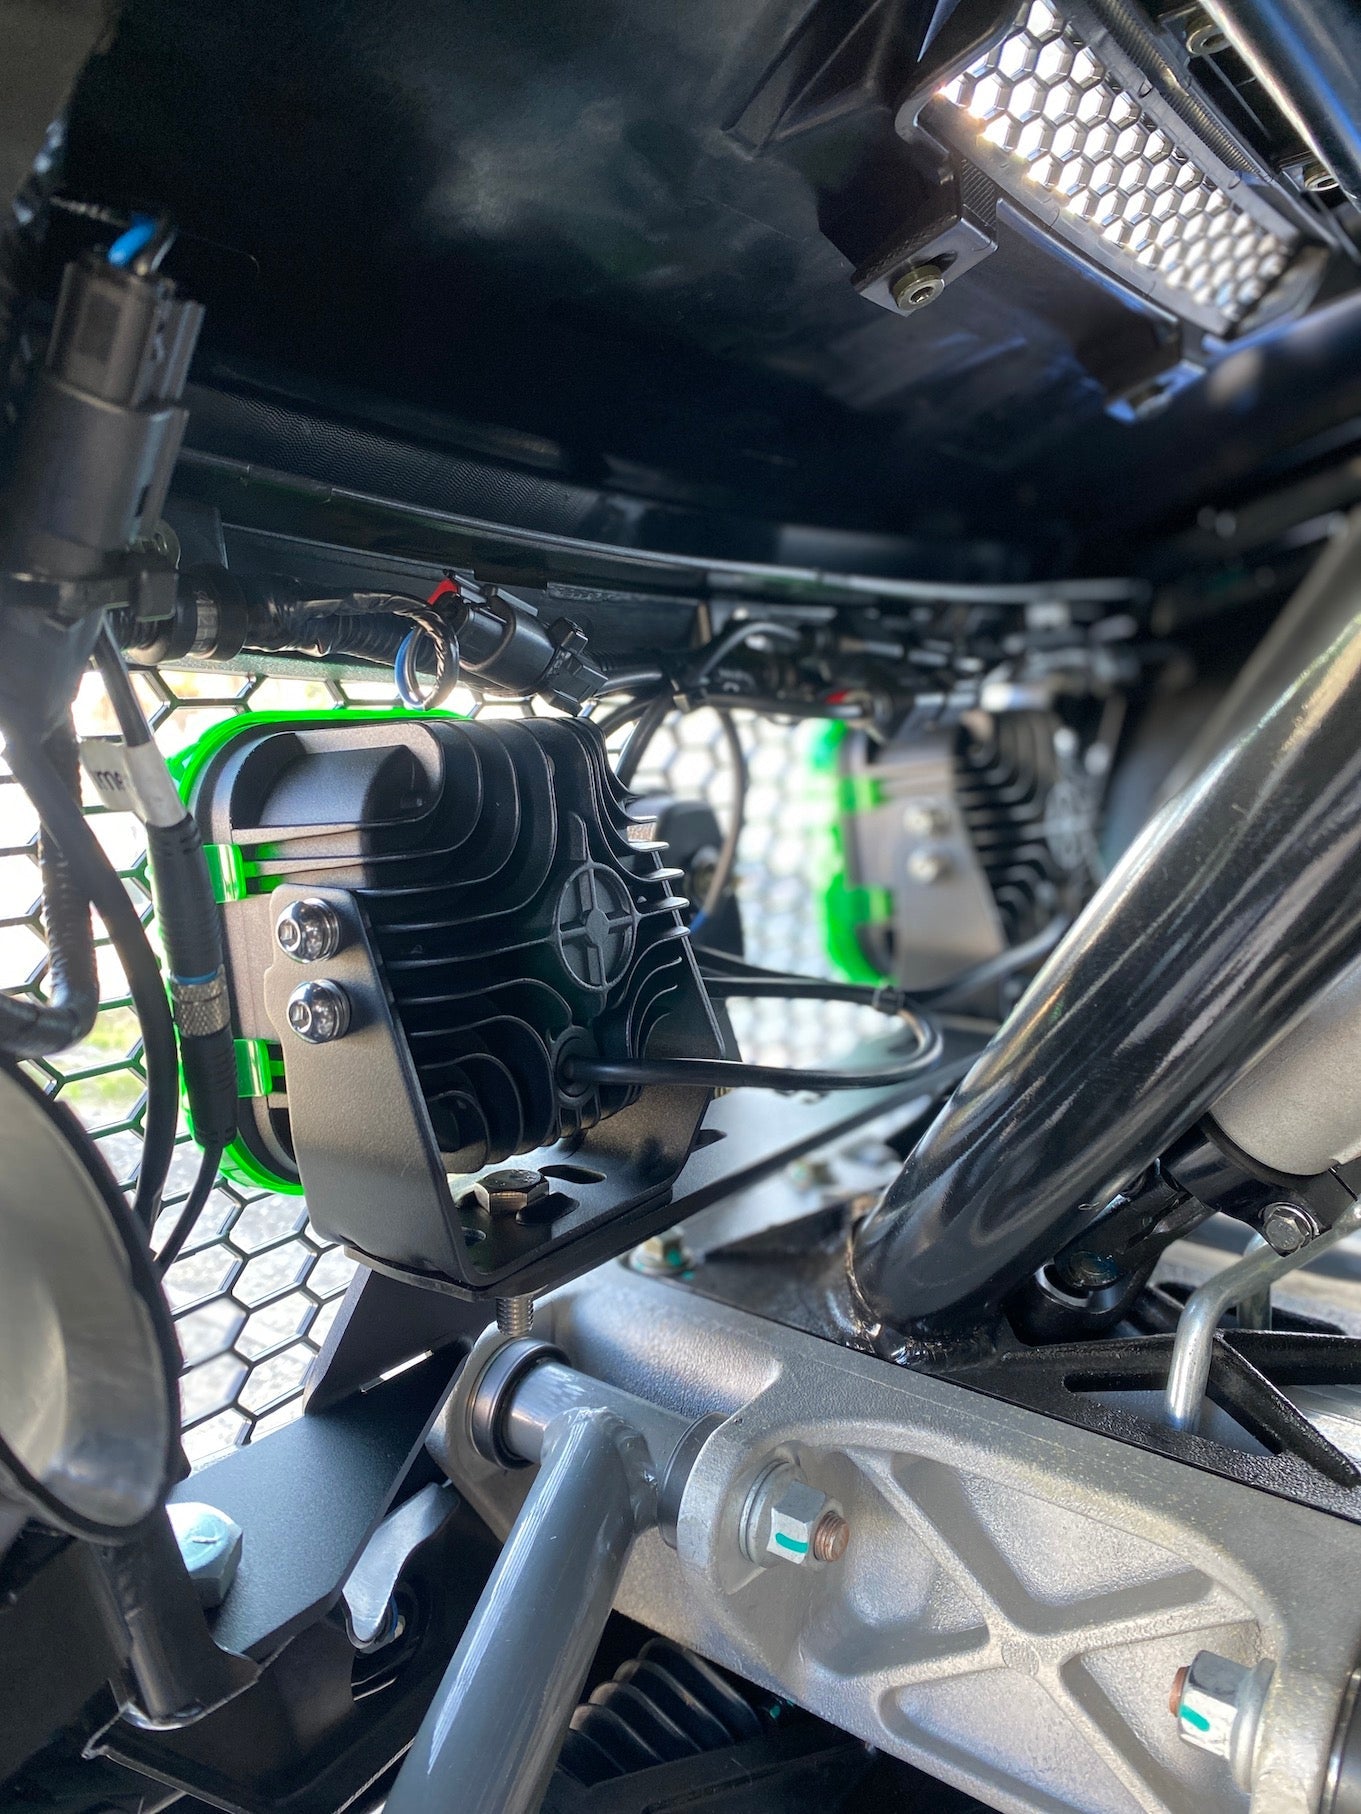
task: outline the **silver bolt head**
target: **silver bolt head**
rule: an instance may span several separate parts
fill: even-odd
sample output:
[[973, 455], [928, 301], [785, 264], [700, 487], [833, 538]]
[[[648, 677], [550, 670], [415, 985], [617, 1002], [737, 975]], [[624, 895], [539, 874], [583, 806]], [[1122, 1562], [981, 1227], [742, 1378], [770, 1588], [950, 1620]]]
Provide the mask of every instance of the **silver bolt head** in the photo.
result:
[[321, 979], [302, 984], [289, 995], [286, 1009], [289, 1026], [295, 1034], [306, 1042], [316, 1044], [328, 1043], [343, 1036], [349, 1028], [351, 1017], [350, 999], [340, 985], [329, 979]]
[[927, 306], [939, 296], [946, 284], [943, 272], [937, 264], [924, 264], [910, 268], [891, 284], [891, 292], [895, 305], [901, 312], [910, 313]]
[[244, 1539], [242, 1530], [231, 1518], [216, 1508], [201, 1502], [169, 1502], [167, 1510], [174, 1535], [200, 1604], [206, 1611], [221, 1607], [236, 1576], [243, 1549]]
[[946, 878], [949, 872], [949, 861], [941, 852], [925, 849], [913, 851], [909, 856], [906, 865], [907, 874], [912, 881], [922, 886], [932, 886]]
[[291, 902], [281, 910], [275, 924], [275, 938], [280, 949], [295, 961], [310, 963], [328, 959], [336, 954], [341, 947], [343, 932], [340, 917], [330, 903], [319, 899], [304, 899]]
[[527, 1168], [506, 1168], [487, 1174], [473, 1185], [473, 1193], [480, 1206], [489, 1214], [496, 1216], [517, 1214], [544, 1200], [550, 1193], [549, 1181], [537, 1171]]
[[812, 1547], [814, 1530], [831, 1503], [828, 1496], [805, 1482], [793, 1479], [783, 1487], [771, 1505], [765, 1552], [767, 1557], [803, 1566], [813, 1560]]
[[938, 836], [948, 830], [948, 816], [941, 807], [922, 802], [911, 802], [904, 807], [902, 818], [903, 829], [911, 836], [925, 838]]
[[1089, 1291], [1101, 1289], [1113, 1283], [1120, 1275], [1118, 1264], [1108, 1256], [1086, 1253], [1078, 1253], [1065, 1262], [1060, 1269], [1066, 1281], [1078, 1290]]
[[813, 1190], [833, 1187], [836, 1181], [836, 1173], [830, 1161], [823, 1156], [792, 1162], [787, 1169], [787, 1175], [791, 1184], [798, 1190]]
[[637, 1246], [629, 1254], [628, 1264], [631, 1269], [645, 1276], [656, 1277], [670, 1277], [683, 1276], [693, 1270], [694, 1259], [680, 1231], [675, 1229], [650, 1238]]
[[1269, 1246], [1277, 1253], [1284, 1256], [1296, 1252], [1319, 1234], [1319, 1225], [1308, 1211], [1291, 1202], [1269, 1206], [1263, 1218], [1262, 1233]]

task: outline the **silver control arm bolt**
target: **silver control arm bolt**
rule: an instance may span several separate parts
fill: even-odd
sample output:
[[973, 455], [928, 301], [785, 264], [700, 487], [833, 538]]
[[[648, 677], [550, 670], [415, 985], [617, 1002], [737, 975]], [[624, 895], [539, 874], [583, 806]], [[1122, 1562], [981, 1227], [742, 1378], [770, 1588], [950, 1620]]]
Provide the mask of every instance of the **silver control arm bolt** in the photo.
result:
[[779, 1561], [801, 1566], [838, 1561], [844, 1554], [850, 1538], [850, 1527], [839, 1506], [830, 1497], [801, 1478], [791, 1463], [777, 1461], [764, 1471], [753, 1484], [743, 1510], [740, 1529], [740, 1545], [748, 1560], [763, 1567]]
[[1304, 1208], [1291, 1202], [1282, 1202], [1270, 1206], [1265, 1213], [1262, 1222], [1262, 1234], [1268, 1245], [1276, 1254], [1284, 1256], [1295, 1252], [1317, 1238], [1320, 1232], [1318, 1221]]
[[1251, 1792], [1253, 1759], [1264, 1704], [1275, 1666], [1265, 1658], [1251, 1668], [1209, 1651], [1201, 1651], [1175, 1677], [1169, 1704], [1183, 1741], [1228, 1761], [1236, 1784], [1246, 1792]]

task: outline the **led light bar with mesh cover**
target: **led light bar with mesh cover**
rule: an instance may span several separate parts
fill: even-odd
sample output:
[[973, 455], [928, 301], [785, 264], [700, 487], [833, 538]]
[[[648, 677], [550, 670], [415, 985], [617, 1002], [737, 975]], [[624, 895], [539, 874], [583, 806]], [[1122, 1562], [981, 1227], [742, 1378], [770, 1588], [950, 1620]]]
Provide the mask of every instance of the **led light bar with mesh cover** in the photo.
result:
[[1301, 236], [1261, 189], [1230, 168], [1178, 118], [1080, 6], [1068, 6], [1064, 18], [1046, 0], [1030, 0], [1005, 34], [942, 77], [932, 95], [900, 115], [900, 127], [918, 122], [988, 175], [1005, 194], [1127, 285], [1187, 321], [1226, 337], [1251, 318], [1292, 263]]

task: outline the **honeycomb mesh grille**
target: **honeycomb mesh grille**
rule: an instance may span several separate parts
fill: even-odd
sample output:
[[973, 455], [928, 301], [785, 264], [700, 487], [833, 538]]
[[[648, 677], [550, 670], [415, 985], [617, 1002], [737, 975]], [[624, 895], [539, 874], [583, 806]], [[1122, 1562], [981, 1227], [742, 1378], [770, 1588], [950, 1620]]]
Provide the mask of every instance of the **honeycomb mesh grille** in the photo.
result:
[[1140, 106], [1044, 0], [1033, 0], [1017, 27], [941, 90], [941, 97], [966, 117], [977, 133], [951, 134], [1006, 187], [1044, 191], [1061, 203], [1062, 218], [1077, 237], [1090, 233], [1105, 252], [1119, 254], [1227, 325], [1237, 324], [1285, 269], [1291, 247], [1241, 208]]
[[[192, 1464], [270, 1431], [298, 1415], [304, 1377], [333, 1320], [354, 1268], [341, 1249], [312, 1233], [300, 1198], [245, 1188], [221, 1177], [180, 1257], [167, 1273], [166, 1286], [183, 1353], [182, 1397], [186, 1450]], [[738, 715], [752, 777], [738, 879], [752, 958], [777, 967], [826, 971], [809, 876], [809, 842], [825, 822], [804, 757], [809, 730]], [[101, 1007], [91, 1034], [80, 1046], [26, 1068], [84, 1121], [121, 1184], [132, 1185], [140, 1158], [145, 1081], [137, 1025], [120, 965], [97, 922]], [[168, 671], [135, 680], [166, 755], [192, 744], [211, 724], [247, 712], [397, 704], [390, 684]], [[33, 811], [6, 769], [0, 776], [0, 986], [42, 996], [46, 968]], [[712, 712], [667, 720], [650, 747], [636, 786], [712, 800], [721, 815], [730, 809], [734, 776]], [[732, 1017], [746, 1054], [767, 1062], [796, 1062], [852, 1042], [864, 1018], [861, 1011], [832, 1005], [735, 1002]], [[141, 827], [134, 817], [86, 804], [91, 823], [155, 938]], [[164, 1238], [193, 1180], [198, 1154], [182, 1125], [156, 1241]], [[93, 674], [82, 685], [74, 716], [80, 735], [112, 735], [117, 726]], [[451, 703], [469, 715], [520, 716], [522, 705], [483, 704], [462, 689]]]

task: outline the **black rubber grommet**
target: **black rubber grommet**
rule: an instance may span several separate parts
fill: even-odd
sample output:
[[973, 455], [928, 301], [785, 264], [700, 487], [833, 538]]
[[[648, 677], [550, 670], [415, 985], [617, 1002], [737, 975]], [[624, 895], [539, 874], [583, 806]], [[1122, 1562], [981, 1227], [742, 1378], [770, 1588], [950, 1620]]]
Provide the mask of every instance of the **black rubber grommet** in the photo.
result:
[[501, 1436], [505, 1407], [516, 1386], [528, 1371], [546, 1359], [566, 1363], [566, 1355], [552, 1343], [535, 1337], [523, 1337], [506, 1342], [493, 1353], [472, 1389], [468, 1402], [469, 1432], [472, 1444], [478, 1454], [504, 1468], [517, 1468], [530, 1465], [528, 1461], [509, 1450]]
[[681, 1501], [694, 1463], [709, 1438], [727, 1419], [727, 1413], [715, 1412], [702, 1417], [692, 1424], [679, 1439], [663, 1471], [658, 1496], [658, 1530], [664, 1541], [674, 1549], [677, 1542], [677, 1525]]

